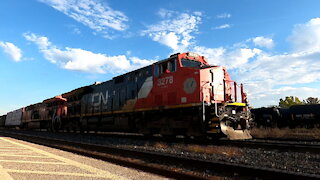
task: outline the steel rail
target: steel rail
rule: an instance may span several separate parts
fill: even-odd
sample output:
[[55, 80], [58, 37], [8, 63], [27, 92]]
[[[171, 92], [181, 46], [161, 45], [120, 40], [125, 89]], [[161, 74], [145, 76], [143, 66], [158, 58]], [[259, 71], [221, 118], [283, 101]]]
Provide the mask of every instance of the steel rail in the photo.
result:
[[[127, 149], [108, 146], [69, 141], [44, 137], [29, 135], [18, 133], [1, 132], [0, 134], [10, 137], [35, 143], [72, 152], [104, 160], [125, 166], [149, 172], [171, 178], [178, 179], [205, 179], [210, 177], [195, 174], [189, 171], [183, 170], [183, 168], [190, 168], [207, 171], [207, 170], [216, 172], [224, 176], [228, 176], [236, 174], [241, 177], [257, 177], [261, 179], [276, 179], [280, 178], [293, 179], [318, 179], [320, 176], [318, 175], [290, 172], [282, 170], [269, 168], [262, 168], [226, 162], [207, 160], [199, 159], [156, 152], [144, 151], [132, 149]], [[151, 162], [151, 161], [160, 163], [161, 165]], [[168, 167], [169, 164], [175, 168]], [[179, 169], [179, 167], [184, 167]]]
[[[83, 134], [87, 136], [93, 136], [90, 138], [98, 137], [100, 138], [107, 137], [137, 140], [151, 140], [157, 142], [178, 143], [189, 144], [204, 145], [233, 146], [240, 147], [259, 148], [281, 150], [285, 151], [300, 152], [311, 152], [320, 153], [320, 142], [313, 142], [316, 143], [312, 145], [313, 141], [298, 141], [288, 140], [264, 139], [240, 140], [217, 139], [211, 140], [213, 139], [194, 139], [182, 138], [154, 137], [146, 137], [138, 134], [128, 133], [99, 133], [97, 134], [93, 133]], [[10, 132], [33, 133], [38, 131], [26, 131], [16, 130], [12, 131], [4, 130], [0, 130], [6, 132]], [[64, 132], [60, 132], [60, 134], [64, 134], [67, 136], [76, 134], [74, 133]], [[43, 131], [42, 132], [49, 133], [51, 132]], [[80, 133], [75, 133], [78, 134]]]

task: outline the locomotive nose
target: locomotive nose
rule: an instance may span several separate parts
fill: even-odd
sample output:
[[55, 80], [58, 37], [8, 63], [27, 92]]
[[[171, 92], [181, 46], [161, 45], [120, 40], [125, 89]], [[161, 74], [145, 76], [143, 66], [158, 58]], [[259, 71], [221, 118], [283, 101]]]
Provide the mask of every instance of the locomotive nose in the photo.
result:
[[231, 127], [226, 124], [228, 122], [224, 121], [220, 121], [220, 123], [221, 131], [231, 140], [237, 140], [252, 139], [252, 137], [249, 130], [248, 129], [240, 130], [235, 129]]

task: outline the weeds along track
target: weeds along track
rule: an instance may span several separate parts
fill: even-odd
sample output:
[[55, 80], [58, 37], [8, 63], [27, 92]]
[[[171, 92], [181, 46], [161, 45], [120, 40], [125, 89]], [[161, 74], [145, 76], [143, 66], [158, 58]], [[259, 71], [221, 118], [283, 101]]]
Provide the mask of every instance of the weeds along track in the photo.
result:
[[73, 141], [51, 137], [44, 137], [32, 135], [24, 133], [4, 131], [0, 131], [1, 135], [31, 142], [43, 145], [68, 151], [107, 161], [117, 164], [157, 174], [167, 177], [177, 179], [205, 179], [217, 177], [244, 177], [266, 179], [274, 179], [278, 178], [289, 179], [311, 179], [320, 178], [319, 176], [307, 174], [290, 172], [271, 168], [262, 168], [234, 163], [200, 159], [190, 157], [174, 155], [166, 153], [154, 152], [132, 149], [128, 149], [105, 145], [100, 145]]
[[242, 141], [240, 140], [236, 141], [224, 140], [220, 140], [218, 143], [221, 145], [235, 146], [240, 147], [259, 148], [281, 150], [285, 151], [302, 152], [307, 152], [320, 153], [320, 142], [310, 141], [304, 141], [286, 140], [266, 139], [254, 139], [250, 140], [246, 140]]
[[263, 139], [272, 139], [281, 140], [300, 141], [320, 141], [320, 128], [309, 128], [311, 129], [303, 128], [292, 128], [294, 129], [286, 128], [255, 128], [251, 129], [251, 134], [254, 138]]

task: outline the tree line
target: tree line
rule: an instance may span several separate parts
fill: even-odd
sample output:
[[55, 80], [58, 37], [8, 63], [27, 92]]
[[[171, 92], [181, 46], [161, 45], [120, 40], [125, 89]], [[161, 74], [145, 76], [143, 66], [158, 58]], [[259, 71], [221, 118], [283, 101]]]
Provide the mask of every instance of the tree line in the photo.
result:
[[316, 104], [320, 104], [320, 99], [315, 97], [309, 97], [306, 99], [301, 101], [298, 97], [290, 96], [286, 96], [288, 97], [284, 97], [286, 98], [284, 99], [281, 98], [279, 102], [279, 107], [283, 108], [287, 108], [294, 105], [305, 105]]

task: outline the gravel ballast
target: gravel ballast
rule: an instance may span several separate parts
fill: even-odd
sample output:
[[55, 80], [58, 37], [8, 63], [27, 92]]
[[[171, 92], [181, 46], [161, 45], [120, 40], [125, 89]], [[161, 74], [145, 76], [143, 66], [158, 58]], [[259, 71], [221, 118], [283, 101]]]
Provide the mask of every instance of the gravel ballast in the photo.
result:
[[21, 133], [25, 133], [37, 136], [42, 136], [59, 139], [63, 139], [68, 141], [72, 141], [88, 143], [112, 146], [122, 148], [135, 149], [140, 150], [167, 153], [173, 154], [179, 156], [185, 156], [216, 161], [229, 162], [237, 164], [248, 165], [256, 167], [272, 168], [293, 172], [308, 173], [306, 174], [320, 175], [320, 153], [306, 152], [296, 152], [288, 150], [283, 150], [256, 148], [239, 147], [220, 145], [203, 145], [195, 144], [173, 143], [164, 142], [158, 139], [152, 140], [137, 139], [120, 137], [114, 137], [96, 134], [77, 134], [63, 133], [53, 134], [49, 132], [29, 131], [27, 132], [21, 131]]

